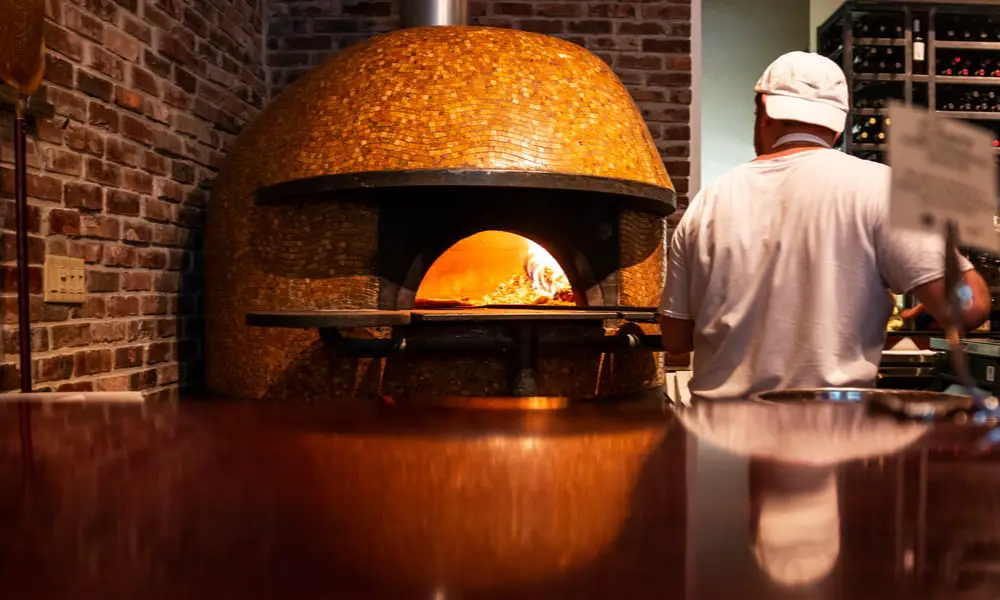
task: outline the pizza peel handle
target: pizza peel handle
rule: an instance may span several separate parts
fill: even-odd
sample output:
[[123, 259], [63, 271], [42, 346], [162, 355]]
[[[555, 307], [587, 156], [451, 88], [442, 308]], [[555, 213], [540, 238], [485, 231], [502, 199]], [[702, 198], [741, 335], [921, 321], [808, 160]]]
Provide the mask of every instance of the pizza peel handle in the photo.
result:
[[45, 15], [45, 0], [0, 0], [0, 80], [16, 89], [23, 98], [31, 95], [38, 89], [43, 79], [45, 63], [45, 48], [43, 34]]

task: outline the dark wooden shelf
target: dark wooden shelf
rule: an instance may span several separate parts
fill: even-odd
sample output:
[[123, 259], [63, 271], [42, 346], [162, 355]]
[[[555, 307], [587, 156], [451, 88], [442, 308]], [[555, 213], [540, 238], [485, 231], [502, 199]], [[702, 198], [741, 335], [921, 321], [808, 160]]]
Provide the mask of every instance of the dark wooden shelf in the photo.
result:
[[978, 50], [989, 50], [1000, 51], [1000, 42], [977, 42], [955, 41], [937, 41], [936, 44], [937, 48], [942, 49]]
[[965, 76], [942, 76], [936, 76], [937, 83], [941, 85], [953, 84], [954, 85], [970, 85], [993, 86], [1000, 86], [1000, 77], [987, 77]]
[[864, 108], [860, 109], [854, 109], [852, 114], [859, 116], [873, 116], [888, 115], [889, 109], [885, 108], [880, 109], [868, 108]]
[[1000, 113], [996, 112], [981, 112], [975, 111], [971, 112], [963, 111], [949, 111], [937, 110], [936, 113], [947, 117], [968, 120], [985, 120], [996, 121], [1000, 120]]
[[[31, 96], [28, 100], [25, 111], [28, 116], [39, 118], [52, 118], [55, 113], [54, 106], [51, 104], [42, 100], [36, 96]], [[13, 88], [0, 82], [0, 105], [15, 106], [19, 98], [17, 91]]]
[[905, 38], [854, 38], [853, 42], [855, 46], [905, 46]]

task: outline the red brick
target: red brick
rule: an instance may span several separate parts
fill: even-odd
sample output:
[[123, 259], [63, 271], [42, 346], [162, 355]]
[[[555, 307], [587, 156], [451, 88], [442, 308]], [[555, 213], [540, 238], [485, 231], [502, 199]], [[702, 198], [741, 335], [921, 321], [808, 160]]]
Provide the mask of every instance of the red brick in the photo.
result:
[[547, 2], [536, 5], [535, 10], [535, 14], [541, 17], [568, 18], [579, 17], [583, 16], [585, 8], [584, 3], [578, 2]]
[[636, 17], [636, 9], [634, 5], [621, 3], [611, 3], [607, 4], [589, 4], [589, 16], [599, 18], [626, 18], [631, 19]]
[[167, 255], [165, 251], [161, 249], [151, 248], [141, 248], [137, 250], [138, 256], [138, 263], [140, 267], [152, 269], [164, 269], [167, 265]]
[[128, 190], [142, 194], [151, 194], [153, 191], [153, 177], [147, 173], [137, 170], [127, 170], [123, 172], [122, 186]]
[[67, 207], [89, 210], [101, 210], [103, 207], [103, 189], [98, 185], [81, 182], [67, 182], [65, 185], [65, 193], [64, 202]]
[[149, 341], [155, 338], [157, 329], [156, 321], [152, 319], [139, 319], [129, 321], [127, 329], [127, 339], [130, 341]]
[[95, 101], [90, 101], [87, 122], [91, 125], [112, 132], [117, 132], [119, 128], [119, 113], [110, 107]]
[[94, 390], [93, 382], [89, 381], [85, 381], [79, 382], [62, 383], [57, 386], [57, 392], [90, 392]]
[[138, 194], [133, 193], [121, 190], [109, 190], [107, 194], [107, 212], [132, 216], [138, 216], [140, 211], [140, 198]]
[[90, 336], [93, 343], [110, 343], [121, 341], [126, 339], [129, 323], [122, 321], [105, 321], [107, 322], [92, 323]]
[[141, 166], [144, 155], [143, 149], [139, 146], [131, 142], [117, 138], [108, 138], [106, 141], [106, 158], [111, 161], [128, 166], [137, 167]]
[[115, 87], [110, 81], [83, 71], [77, 71], [77, 77], [76, 88], [85, 94], [105, 101], [111, 101], [115, 91]]
[[70, 126], [65, 137], [65, 142], [71, 149], [90, 154], [99, 157], [104, 155], [105, 149], [105, 141], [103, 136], [96, 131], [81, 125]]
[[90, 240], [67, 240], [67, 255], [72, 257], [84, 259], [86, 263], [100, 263], [103, 258], [103, 246], [101, 242]]
[[86, 163], [86, 180], [108, 186], [117, 187], [121, 185], [122, 174], [121, 167], [113, 163], [107, 162], [95, 157], [88, 157]]
[[69, 347], [85, 346], [90, 344], [90, 325], [85, 323], [83, 324], [76, 324], [56, 325], [51, 327], [52, 345], [54, 349]]
[[114, 363], [115, 369], [133, 368], [143, 365], [143, 346], [131, 346], [129, 347], [119, 348], [115, 350], [115, 359]]
[[112, 353], [110, 349], [102, 349], [98, 350], [89, 350], [77, 352], [73, 356], [74, 367], [73, 371], [74, 375], [78, 377], [111, 371], [113, 363]]
[[115, 90], [114, 100], [117, 105], [127, 109], [138, 113], [142, 112], [144, 99], [141, 95], [135, 92], [119, 86]]
[[622, 54], [617, 57], [617, 67], [626, 69], [649, 70], [660, 70], [662, 67], [662, 57], [654, 55], [636, 55]]
[[53, 177], [28, 172], [27, 176], [26, 185], [27, 193], [29, 197], [45, 200], [54, 201], [58, 201], [62, 200], [62, 181]]
[[173, 349], [175, 345], [173, 342], [158, 342], [149, 345], [146, 355], [146, 360], [147, 364], [153, 364], [171, 361], [174, 354]]
[[139, 314], [139, 297], [134, 296], [113, 296], [108, 299], [108, 316], [113, 318], [116, 317], [135, 316]]
[[177, 319], [168, 317], [157, 320], [156, 330], [158, 337], [175, 337], [178, 331], [177, 324]]
[[130, 68], [130, 79], [132, 87], [136, 89], [150, 94], [155, 96], [159, 96], [159, 89], [157, 81], [154, 75], [149, 71], [133, 64]]
[[130, 271], [123, 273], [122, 284], [123, 291], [148, 291], [152, 290], [153, 280], [152, 273], [147, 271]]
[[169, 105], [184, 110], [189, 110], [192, 104], [192, 100], [189, 94], [177, 86], [170, 84], [166, 84], [164, 90], [164, 102]]
[[103, 20], [113, 24], [117, 21], [118, 7], [114, 1], [110, 0], [83, 0], [82, 5], [92, 14]]
[[54, 118], [56, 119], [37, 119], [35, 122], [37, 139], [46, 142], [61, 145], [65, 142], [66, 131], [65, 127], [66, 123], [63, 119]]
[[107, 266], [130, 267], [136, 266], [137, 260], [136, 248], [124, 245], [113, 245], [105, 247], [105, 263]]
[[[119, 222], [117, 218], [104, 215], [85, 214], [80, 217], [80, 233], [85, 237], [89, 237], [115, 240], [120, 238], [119, 228]], [[106, 264], [112, 264], [107, 262], [108, 260], [109, 249], [105, 248], [105, 256]]]
[[67, 28], [86, 37], [91, 39], [100, 44], [104, 44], [104, 24], [98, 19], [71, 5], [64, 5], [64, 23]]
[[89, 270], [87, 278], [87, 291], [93, 293], [108, 292], [112, 292], [120, 290], [120, 273], [111, 271], [103, 271]]
[[132, 390], [142, 390], [157, 386], [158, 371], [152, 369], [129, 375], [129, 385]]
[[166, 129], [157, 129], [154, 133], [153, 147], [157, 150], [169, 156], [176, 157], [182, 157], [184, 151], [182, 141], [178, 135]]
[[74, 75], [75, 71], [72, 63], [63, 59], [52, 53], [47, 53], [46, 57], [45, 80], [67, 87], [73, 87], [75, 83]]
[[51, 87], [48, 90], [48, 101], [54, 105], [56, 114], [78, 121], [83, 122], [87, 120], [87, 100], [83, 97], [75, 93]]
[[142, 296], [140, 301], [141, 311], [143, 315], [161, 315], [167, 313], [167, 298], [162, 295], [148, 295], [146, 296]]
[[139, 39], [148, 44], [152, 39], [152, 28], [147, 24], [137, 19], [129, 17], [124, 18], [124, 28], [125, 32]]
[[671, 3], [652, 3], [641, 6], [641, 19], [646, 20], [690, 20], [691, 16], [691, 9], [690, 5], [683, 5], [677, 2]]
[[[0, 290], [7, 293], [16, 293], [18, 288], [17, 281], [17, 269], [16, 265], [5, 265], [0, 267]], [[29, 281], [28, 288], [30, 294], [41, 294], [43, 290], [43, 285], [42, 268], [38, 267], [29, 267]]]
[[45, 158], [44, 162], [47, 170], [58, 173], [69, 175], [80, 176], [83, 172], [83, 157], [73, 152], [56, 148], [47, 148], [45, 152]]
[[162, 273], [158, 273], [155, 278], [155, 287], [156, 291], [166, 293], [175, 293], [179, 292], [180, 288], [181, 275], [177, 272], [164, 272]]
[[152, 221], [169, 222], [172, 218], [172, 214], [173, 210], [171, 205], [165, 202], [152, 199], [148, 199], [145, 204], [145, 217]]
[[101, 378], [95, 381], [94, 384], [97, 391], [112, 392], [131, 391], [130, 382], [130, 376], [124, 375]]
[[154, 137], [152, 130], [144, 123], [135, 117], [128, 115], [122, 115], [121, 120], [121, 131], [123, 135], [140, 143], [146, 145], [152, 144]]
[[145, 154], [143, 164], [143, 168], [152, 173], [159, 175], [166, 175], [168, 171], [168, 162], [166, 158], [152, 151], [147, 151]]
[[130, 63], [135, 63], [138, 59], [141, 47], [138, 40], [116, 28], [110, 28], [106, 31], [105, 40], [105, 45], [107, 49], [121, 57]]
[[169, 123], [171, 111], [167, 106], [158, 100], [148, 97], [143, 100], [143, 113], [149, 117], [153, 121], [163, 124]]
[[56, 209], [49, 212], [48, 216], [50, 233], [65, 235], [78, 235], [80, 232], [80, 213], [75, 211], [67, 210], [60, 210]]
[[34, 370], [33, 377], [36, 382], [53, 381], [67, 379], [73, 376], [73, 372], [74, 362], [73, 357], [69, 355], [61, 356], [42, 358], [37, 362], [37, 366]]
[[656, 22], [642, 22], [638, 23], [632, 22], [621, 22], [617, 24], [617, 33], [621, 35], [657, 35], [661, 36], [667, 34], [663, 24]]
[[691, 47], [690, 40], [646, 38], [642, 42], [642, 52], [667, 53], [690, 53]]
[[108, 313], [107, 303], [102, 296], [91, 296], [82, 304], [73, 310], [72, 319], [103, 319]]
[[104, 49], [91, 45], [88, 50], [90, 57], [88, 66], [105, 75], [119, 81], [124, 80], [124, 62], [118, 57]]
[[47, 20], [44, 27], [44, 36], [47, 47], [78, 61], [82, 60], [83, 56], [83, 40], [76, 34], [56, 25]]
[[159, 38], [156, 47], [157, 51], [166, 57], [171, 58], [185, 66], [191, 67], [199, 65], [198, 58], [181, 40], [176, 34], [159, 32]]
[[141, 221], [125, 221], [122, 225], [123, 229], [122, 234], [122, 239], [129, 242], [138, 243], [149, 243], [152, 239], [152, 230], [149, 224]]

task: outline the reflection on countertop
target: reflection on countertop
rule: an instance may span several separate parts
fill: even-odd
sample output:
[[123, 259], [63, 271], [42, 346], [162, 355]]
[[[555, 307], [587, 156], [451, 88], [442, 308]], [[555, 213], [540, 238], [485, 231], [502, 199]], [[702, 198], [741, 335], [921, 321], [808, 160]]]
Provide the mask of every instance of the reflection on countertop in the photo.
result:
[[582, 406], [563, 411], [531, 412], [244, 402], [213, 398], [173, 405], [149, 404], [141, 407], [37, 406], [33, 415], [35, 462], [29, 482], [22, 480], [15, 409], [0, 404], [0, 591], [5, 597], [44, 598], [648, 598], [986, 598], [1000, 591], [989, 575], [1000, 563], [1000, 461], [974, 448], [985, 429], [952, 425], [915, 426], [869, 415], [860, 404], [768, 405], [745, 402], [699, 403], [676, 411], [655, 402], [623, 406]]

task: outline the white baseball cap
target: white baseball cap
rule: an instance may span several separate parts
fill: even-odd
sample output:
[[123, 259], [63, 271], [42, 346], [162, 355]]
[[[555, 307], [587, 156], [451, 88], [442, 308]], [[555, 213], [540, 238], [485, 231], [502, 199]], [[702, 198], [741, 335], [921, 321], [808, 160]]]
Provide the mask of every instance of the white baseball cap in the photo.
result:
[[798, 121], [827, 128], [839, 134], [844, 131], [849, 108], [848, 89], [845, 75], [841, 67], [831, 60], [818, 54], [799, 51], [793, 51], [778, 58], [767, 68], [755, 87], [755, 91], [766, 96], [765, 106], [767, 115], [773, 119]]

